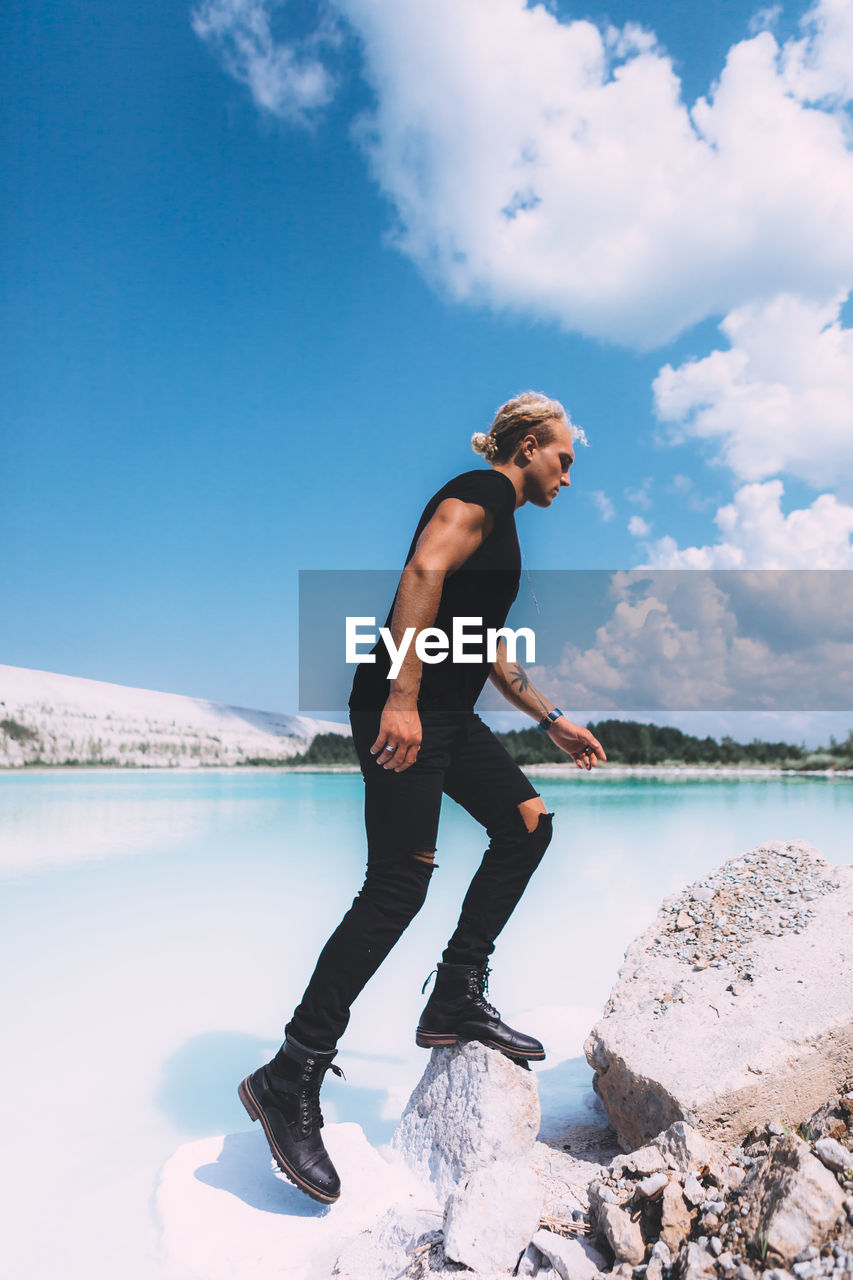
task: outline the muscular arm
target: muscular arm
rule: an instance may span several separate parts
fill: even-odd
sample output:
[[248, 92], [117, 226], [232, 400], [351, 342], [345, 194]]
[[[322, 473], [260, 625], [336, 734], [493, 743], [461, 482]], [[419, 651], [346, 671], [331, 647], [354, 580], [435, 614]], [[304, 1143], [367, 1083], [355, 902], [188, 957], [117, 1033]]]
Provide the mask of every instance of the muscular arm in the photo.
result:
[[[555, 707], [536, 689], [520, 662], [509, 662], [505, 643], [502, 638], [498, 646], [497, 659], [490, 674], [490, 680], [506, 699], [514, 706], [539, 721]], [[599, 759], [606, 760], [602, 746], [587, 729], [568, 720], [563, 714], [548, 729], [548, 735], [555, 744], [572, 757], [579, 768], [591, 769]]]
[[[433, 624], [438, 610], [445, 578], [463, 565], [478, 548], [493, 528], [494, 518], [489, 509], [453, 498], [443, 500], [420, 536], [413, 555], [402, 572], [390, 627], [394, 643], [399, 645], [407, 627], [414, 627], [417, 633]], [[389, 694], [382, 713], [379, 733], [371, 749], [373, 755], [381, 755], [381, 766], [399, 772], [409, 767], [416, 759], [421, 740], [421, 729], [417, 704], [423, 665], [411, 644], [397, 678], [389, 682]], [[389, 743], [397, 748], [393, 755], [384, 751]]]

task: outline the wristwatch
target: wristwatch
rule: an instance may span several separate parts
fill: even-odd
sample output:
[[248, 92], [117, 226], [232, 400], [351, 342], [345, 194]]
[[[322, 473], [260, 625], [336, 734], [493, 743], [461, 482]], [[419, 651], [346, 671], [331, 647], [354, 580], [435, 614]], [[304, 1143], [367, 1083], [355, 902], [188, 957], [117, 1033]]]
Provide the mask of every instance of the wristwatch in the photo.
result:
[[555, 708], [546, 714], [540, 721], [537, 726], [539, 732], [544, 733], [548, 731], [553, 722], [565, 714], [559, 708]]

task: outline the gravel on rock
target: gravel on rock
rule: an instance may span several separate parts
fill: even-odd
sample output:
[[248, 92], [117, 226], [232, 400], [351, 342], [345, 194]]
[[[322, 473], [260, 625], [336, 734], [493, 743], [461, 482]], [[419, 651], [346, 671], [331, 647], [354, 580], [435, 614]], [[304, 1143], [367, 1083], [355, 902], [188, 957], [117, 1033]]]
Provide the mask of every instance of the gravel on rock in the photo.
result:
[[[771, 849], [764, 847], [752, 850], [664, 901], [662, 911], [664, 917], [656, 939], [656, 951], [702, 970], [710, 966], [734, 970], [741, 983], [735, 982], [732, 994], [742, 993], [742, 983], [752, 982], [750, 945], [757, 932], [772, 937], [803, 930], [816, 915], [810, 903], [840, 887], [831, 863], [816, 860], [807, 848], [794, 843]], [[683, 998], [677, 987], [660, 997], [658, 1013], [665, 1014], [667, 1005]]]

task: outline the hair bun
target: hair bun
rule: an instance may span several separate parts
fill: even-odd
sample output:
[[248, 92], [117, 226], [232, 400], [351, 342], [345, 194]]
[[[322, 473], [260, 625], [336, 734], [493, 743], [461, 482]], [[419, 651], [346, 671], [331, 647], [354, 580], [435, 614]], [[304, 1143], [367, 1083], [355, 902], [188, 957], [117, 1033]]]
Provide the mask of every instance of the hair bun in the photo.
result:
[[472, 435], [471, 440], [471, 446], [474, 451], [479, 454], [486, 454], [488, 449], [489, 437], [486, 433], [478, 432]]

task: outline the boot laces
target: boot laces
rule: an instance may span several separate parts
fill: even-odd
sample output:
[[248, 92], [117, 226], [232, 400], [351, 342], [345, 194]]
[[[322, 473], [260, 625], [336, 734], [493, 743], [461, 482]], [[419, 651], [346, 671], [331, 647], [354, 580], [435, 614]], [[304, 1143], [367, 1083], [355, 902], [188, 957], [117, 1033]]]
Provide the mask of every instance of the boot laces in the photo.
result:
[[305, 1065], [300, 1083], [301, 1087], [298, 1094], [299, 1110], [299, 1128], [303, 1136], [307, 1136], [323, 1126], [324, 1122], [319, 1099], [319, 1091], [326, 1071], [330, 1069], [336, 1075], [345, 1079], [344, 1071], [334, 1063], [324, 1063], [310, 1057]]
[[478, 1006], [485, 1012], [491, 1016], [500, 1019], [500, 1012], [486, 1000], [490, 970], [489, 965], [485, 964], [481, 969], [472, 970], [470, 977], [470, 991]]

